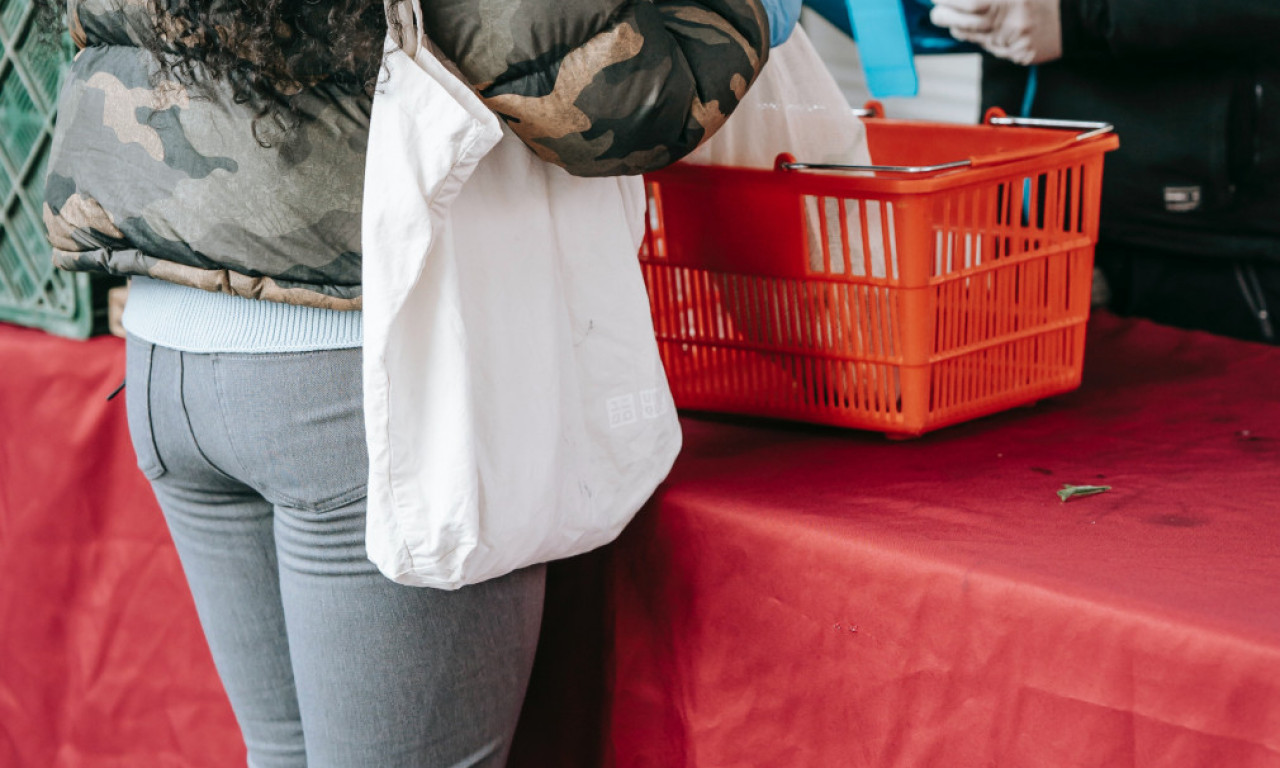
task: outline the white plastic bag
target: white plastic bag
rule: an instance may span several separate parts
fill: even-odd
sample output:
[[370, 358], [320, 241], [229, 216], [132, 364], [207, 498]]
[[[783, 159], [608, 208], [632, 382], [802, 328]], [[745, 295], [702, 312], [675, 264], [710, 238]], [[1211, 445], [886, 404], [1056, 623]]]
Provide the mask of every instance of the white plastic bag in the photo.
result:
[[[682, 161], [691, 164], [773, 169], [778, 154], [787, 152], [801, 162], [871, 165], [865, 127], [853, 111], [802, 27], [797, 26], [787, 42], [771, 51], [769, 60], [737, 109], [720, 131]], [[804, 201], [811, 269], [822, 270], [822, 240], [826, 239], [829, 253], [842, 251], [838, 225], [823, 231], [819, 206], [825, 206], [828, 221], [839, 221], [839, 206], [834, 199], [809, 198]], [[850, 254], [850, 264], [855, 274], [870, 272], [873, 277], [885, 278], [887, 269], [883, 241], [878, 237], [868, 237], [870, 259], [865, 259], [861, 249], [860, 219], [856, 205], [846, 206], [847, 223], [855, 252]]]
[[[720, 131], [682, 161], [689, 164], [774, 169], [778, 155], [786, 152], [800, 162], [863, 165], [872, 164], [864, 123], [853, 111], [802, 27], [796, 27], [788, 41], [770, 52], [770, 58], [748, 93]], [[883, 279], [893, 270], [881, 231], [878, 202], [853, 199], [840, 200], [832, 196], [805, 195], [802, 200], [809, 270], [816, 275], [827, 271]], [[820, 283], [821, 289], [807, 297], [788, 301], [783, 292], [780, 306], [771, 309], [793, 317], [802, 343], [818, 348], [836, 327], [850, 339], [868, 335], [881, 340], [893, 332], [888, 318], [877, 328], [858, 329], [862, 314], [841, 309], [841, 299], [832, 283]], [[720, 273], [710, 277], [720, 294], [720, 304], [738, 331], [751, 342], [767, 345], [776, 343], [766, 330], [769, 326], [748, 315], [756, 304], [752, 296], [743, 294], [743, 284]], [[789, 381], [800, 387], [793, 373], [769, 355], [761, 355], [760, 371], [771, 371], [776, 377], [773, 387]], [[806, 390], [804, 396], [820, 403], [826, 394]], [[769, 216], [769, 210], [744, 212], [752, 216]], [[863, 246], [863, 220], [867, 230], [865, 252]]]
[[680, 430], [657, 349], [637, 253], [643, 233], [644, 189], [636, 178], [581, 179], [536, 158], [430, 50], [388, 52], [372, 111], [363, 216], [366, 427], [370, 454], [367, 546], [370, 558], [385, 575], [400, 583], [451, 589], [499, 576], [517, 568], [590, 550], [614, 539], [669, 471], [680, 445]]
[[804, 162], [870, 164], [865, 128], [852, 111], [835, 80], [818, 55], [802, 27], [797, 26], [787, 42], [771, 50], [769, 59], [756, 81], [720, 131], [683, 160], [687, 163], [772, 169], [778, 153], [787, 152]]

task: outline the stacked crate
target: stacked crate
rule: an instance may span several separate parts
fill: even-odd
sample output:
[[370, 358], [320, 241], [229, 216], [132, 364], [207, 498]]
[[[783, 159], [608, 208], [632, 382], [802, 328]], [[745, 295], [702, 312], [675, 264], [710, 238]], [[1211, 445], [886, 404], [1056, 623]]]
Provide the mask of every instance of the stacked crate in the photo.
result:
[[41, 41], [35, 30], [35, 10], [30, 0], [0, 0], [0, 206], [0, 321], [38, 327], [60, 335], [84, 338], [103, 327], [102, 288], [86, 275], [61, 272], [52, 267], [42, 222], [45, 172], [49, 158], [57, 94], [70, 57], [69, 43]]

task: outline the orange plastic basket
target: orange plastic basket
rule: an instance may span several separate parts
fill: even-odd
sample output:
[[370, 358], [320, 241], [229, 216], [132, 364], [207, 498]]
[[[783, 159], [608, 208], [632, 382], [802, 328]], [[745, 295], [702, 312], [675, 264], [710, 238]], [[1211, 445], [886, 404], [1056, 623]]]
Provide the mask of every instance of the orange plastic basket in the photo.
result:
[[995, 109], [979, 127], [880, 118], [865, 119], [871, 157], [897, 170], [852, 172], [797, 163], [784, 154], [773, 171], [678, 165], [647, 175], [649, 229], [641, 255], [658, 341], [677, 406], [685, 409], [763, 416], [914, 435], [1075, 389], [1081, 378], [1104, 153], [1119, 146], [1109, 126], [1079, 134], [1041, 127], [1005, 127], [991, 122], [1012, 122]]

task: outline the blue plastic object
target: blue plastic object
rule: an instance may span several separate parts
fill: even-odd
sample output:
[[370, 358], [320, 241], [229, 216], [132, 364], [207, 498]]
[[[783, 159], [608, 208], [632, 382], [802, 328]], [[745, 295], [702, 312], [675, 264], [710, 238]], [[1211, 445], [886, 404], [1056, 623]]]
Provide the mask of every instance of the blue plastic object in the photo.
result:
[[914, 64], [912, 48], [900, 0], [845, 0], [858, 43], [859, 54], [871, 95], [878, 97], [901, 96], [915, 96], [918, 91], [918, 80]]
[[798, 0], [764, 0], [764, 5], [768, 20], [771, 37], [770, 42], [770, 47], [776, 47], [784, 43], [790, 36], [799, 19], [802, 3]]
[[981, 50], [977, 45], [956, 40], [946, 28], [939, 27], [931, 22], [929, 15], [933, 5], [931, 0], [901, 0], [902, 9], [914, 52], [918, 54], [943, 54], [977, 52]]
[[[913, 52], [918, 55], [975, 52], [981, 50], [978, 46], [960, 41], [952, 37], [947, 29], [936, 26], [928, 19], [932, 4], [931, 0], [898, 0]], [[804, 5], [810, 7], [850, 37], [855, 37], [850, 19], [849, 4], [857, 4], [863, 0], [805, 0]]]
[[859, 43], [859, 53], [870, 92], [874, 97], [915, 96], [919, 90], [912, 54], [935, 54], [964, 52], [978, 50], [975, 46], [955, 40], [947, 30], [936, 26], [929, 20], [930, 0], [806, 0], [806, 4]]

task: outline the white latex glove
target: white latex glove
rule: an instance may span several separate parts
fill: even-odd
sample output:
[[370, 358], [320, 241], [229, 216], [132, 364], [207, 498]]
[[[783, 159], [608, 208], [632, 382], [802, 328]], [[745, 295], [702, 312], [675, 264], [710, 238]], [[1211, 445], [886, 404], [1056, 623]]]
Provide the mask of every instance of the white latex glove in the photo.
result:
[[929, 18], [935, 25], [948, 28], [955, 39], [976, 43], [995, 55], [1022, 65], [1034, 65], [1062, 57], [1062, 39], [1059, 0], [933, 0], [934, 5]]

